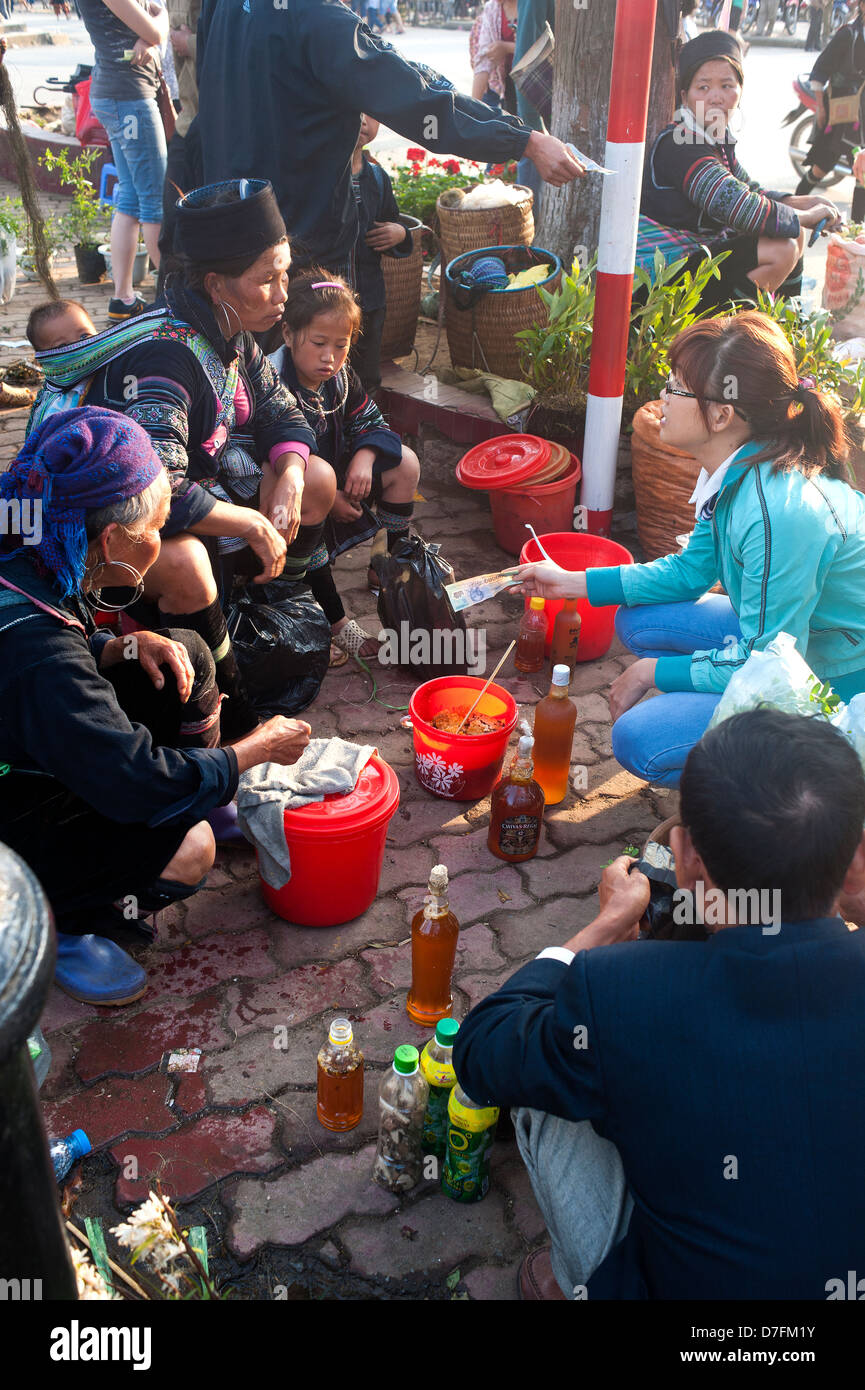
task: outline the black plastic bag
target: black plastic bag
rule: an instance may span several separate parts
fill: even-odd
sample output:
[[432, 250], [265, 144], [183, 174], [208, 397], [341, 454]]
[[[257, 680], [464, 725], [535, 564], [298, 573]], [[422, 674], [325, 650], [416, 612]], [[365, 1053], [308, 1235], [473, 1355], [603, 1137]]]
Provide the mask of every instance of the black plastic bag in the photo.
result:
[[277, 579], [263, 585], [251, 585], [225, 610], [228, 632], [253, 705], [261, 714], [291, 716], [307, 707], [318, 693], [328, 667], [331, 637], [330, 624], [306, 584]]
[[463, 615], [454, 613], [444, 586], [455, 581], [453, 568], [440, 553], [440, 545], [426, 542], [417, 534], [409, 535], [398, 543], [390, 554], [378, 550], [387, 540], [383, 537], [373, 548], [370, 564], [381, 584], [377, 608], [380, 623], [387, 636], [388, 646], [380, 656], [391, 664], [411, 669], [425, 680], [444, 675], [467, 674], [467, 630]]

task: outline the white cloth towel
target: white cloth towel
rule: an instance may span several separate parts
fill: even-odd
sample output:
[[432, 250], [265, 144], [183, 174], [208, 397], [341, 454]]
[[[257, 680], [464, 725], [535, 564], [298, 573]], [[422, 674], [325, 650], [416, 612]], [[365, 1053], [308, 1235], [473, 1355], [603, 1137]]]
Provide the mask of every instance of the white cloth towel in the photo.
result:
[[328, 739], [312, 739], [298, 761], [289, 767], [269, 762], [248, 770], [240, 778], [237, 797], [238, 821], [243, 833], [259, 853], [259, 871], [267, 884], [277, 890], [285, 886], [291, 876], [290, 858], [284, 830], [283, 811], [323, 800], [328, 793], [346, 793], [353, 790], [363, 769], [376, 750], [372, 745], [360, 745], [335, 737]]

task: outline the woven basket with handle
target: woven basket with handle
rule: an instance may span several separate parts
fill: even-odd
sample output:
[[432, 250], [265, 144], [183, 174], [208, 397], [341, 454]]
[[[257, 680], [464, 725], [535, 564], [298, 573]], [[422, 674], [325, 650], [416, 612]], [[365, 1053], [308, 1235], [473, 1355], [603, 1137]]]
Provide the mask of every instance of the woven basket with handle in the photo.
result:
[[402, 214], [399, 220], [412, 232], [413, 246], [408, 257], [382, 256], [381, 264], [385, 282], [386, 298], [386, 309], [382, 335], [380, 355], [383, 360], [406, 356], [413, 348], [417, 327], [422, 289], [423, 265], [423, 232], [428, 231], [418, 219]]
[[442, 206], [440, 198], [436, 206], [443, 266], [463, 253], [485, 247], [511, 245], [531, 245], [534, 237], [533, 197], [532, 190], [515, 184], [516, 190], [526, 196], [519, 202], [494, 208], [463, 210], [459, 207], [451, 208]]
[[465, 254], [448, 264], [445, 276], [445, 323], [452, 366], [475, 368], [512, 380], [522, 380], [521, 345], [515, 335], [520, 331], [548, 320], [548, 311], [534, 284], [520, 290], [492, 291], [482, 295], [470, 308], [459, 308], [453, 288], [462, 269], [469, 269], [474, 260], [493, 253], [501, 256], [509, 273], [546, 260], [550, 268], [550, 276], [544, 283], [545, 291], [555, 290], [561, 278], [561, 265], [554, 254], [540, 248], [520, 246], [483, 247]]
[[689, 502], [700, 472], [700, 465], [695, 458], [679, 450], [664, 446], [659, 439], [661, 403], [653, 400], [642, 407], [634, 414], [631, 447], [633, 484], [636, 502], [638, 536], [647, 560], [677, 552], [681, 548], [676, 537], [692, 532], [695, 524], [694, 505]]

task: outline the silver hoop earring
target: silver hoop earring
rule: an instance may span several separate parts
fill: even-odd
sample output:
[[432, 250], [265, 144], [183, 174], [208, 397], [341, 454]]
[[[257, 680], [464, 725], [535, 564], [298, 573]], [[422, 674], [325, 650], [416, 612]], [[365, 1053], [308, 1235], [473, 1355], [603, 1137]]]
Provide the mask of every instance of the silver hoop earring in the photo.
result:
[[[134, 592], [130, 600], [122, 604], [104, 604], [100, 602], [99, 598], [91, 599], [89, 592], [85, 591], [82, 598], [93, 613], [114, 613], [124, 611], [135, 603], [144, 595], [144, 583], [143, 576], [132, 566], [124, 562], [114, 560], [110, 562], [113, 566], [127, 571], [135, 577]], [[106, 568], [105, 564], [96, 566], [96, 570]], [[111, 587], [127, 587], [121, 585]], [[86, 578], [89, 572], [85, 571]], [[95, 574], [95, 570], [90, 572]]]
[[[239, 315], [231, 304], [223, 301], [219, 301], [216, 307], [222, 310], [225, 317], [227, 327], [224, 335], [227, 342], [239, 332], [243, 332], [243, 325]], [[227, 310], [231, 310], [238, 322], [238, 328], [232, 332], [231, 328]]]

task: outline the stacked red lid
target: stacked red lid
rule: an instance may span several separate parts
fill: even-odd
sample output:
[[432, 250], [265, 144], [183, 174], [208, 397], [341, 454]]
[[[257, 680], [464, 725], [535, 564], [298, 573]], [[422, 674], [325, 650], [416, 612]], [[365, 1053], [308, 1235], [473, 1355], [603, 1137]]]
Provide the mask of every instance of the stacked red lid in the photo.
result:
[[527, 433], [495, 437], [476, 446], [466, 453], [457, 465], [456, 476], [463, 485], [476, 490], [501, 490], [535, 486], [560, 479], [571, 465], [572, 457], [565, 446]]

